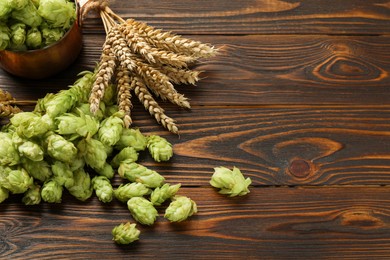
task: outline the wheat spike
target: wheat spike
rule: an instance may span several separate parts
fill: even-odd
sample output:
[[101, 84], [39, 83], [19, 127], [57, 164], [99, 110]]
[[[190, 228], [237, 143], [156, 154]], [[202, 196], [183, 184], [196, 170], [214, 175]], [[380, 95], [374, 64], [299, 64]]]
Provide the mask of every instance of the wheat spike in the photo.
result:
[[131, 114], [131, 110], [133, 106], [131, 102], [131, 90], [134, 89], [135, 85], [136, 84], [132, 84], [130, 76], [130, 72], [127, 68], [127, 67], [122, 65], [118, 68], [116, 76], [118, 92], [117, 95], [117, 100], [119, 111], [123, 111], [125, 115], [123, 120], [126, 128], [129, 128], [132, 123]]
[[170, 80], [172, 82], [176, 84], [188, 84], [195, 85], [198, 80], [199, 82], [199, 75], [201, 71], [182, 69], [168, 66], [161, 66], [157, 69], [167, 76]]

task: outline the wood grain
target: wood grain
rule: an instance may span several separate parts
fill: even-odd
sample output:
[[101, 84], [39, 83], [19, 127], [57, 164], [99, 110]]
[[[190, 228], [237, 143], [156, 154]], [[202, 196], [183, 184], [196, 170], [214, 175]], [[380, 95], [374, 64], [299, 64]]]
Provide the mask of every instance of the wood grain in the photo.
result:
[[[197, 36], [193, 38], [214, 44], [223, 48], [221, 54], [215, 58], [197, 64], [195, 68], [204, 71], [203, 78], [196, 87], [190, 86], [178, 86], [177, 89], [185, 94], [190, 98], [193, 105], [236, 105], [283, 104], [390, 104], [390, 93], [387, 89], [390, 85], [390, 37], [352, 37], [318, 36], [314, 38], [310, 36], [287, 36]], [[104, 36], [86, 35], [84, 41], [84, 48], [80, 57], [73, 66], [60, 75], [44, 80], [36, 81], [17, 79], [6, 74], [0, 74], [0, 79], [4, 88], [10, 91], [17, 98], [23, 98], [27, 97], [35, 99], [43, 97], [46, 92], [55, 92], [66, 87], [75, 80], [78, 73], [87, 69], [92, 70], [99, 58]]]
[[386, 187], [378, 188], [358, 187], [301, 189], [281, 188], [251, 188], [251, 194], [244, 197], [228, 198], [218, 194], [211, 186], [202, 188], [185, 188], [180, 191], [183, 195], [189, 196], [197, 202], [199, 212], [189, 220], [183, 223], [171, 224], [162, 218], [165, 206], [159, 208], [160, 216], [156, 224], [151, 227], [137, 225], [141, 232], [141, 240], [129, 246], [116, 246], [111, 240], [111, 228], [124, 221], [133, 221], [124, 204], [115, 201], [108, 206], [104, 206], [95, 198], [83, 203], [67, 197], [64, 205], [44, 205], [37, 207], [26, 207], [14, 201], [4, 204], [0, 209], [0, 235], [2, 242], [0, 246], [0, 259], [51, 259], [55, 258], [78, 259], [105, 258], [126, 259], [134, 257], [144, 259], [157, 257], [164, 259], [180, 258], [201, 259], [213, 259], [218, 258], [239, 259], [244, 256], [253, 259], [293, 259], [299, 257], [311, 258], [315, 256], [322, 258], [342, 257], [344, 259], [376, 259], [385, 258], [390, 252], [390, 190]]
[[[333, 1], [330, 5], [328, 0], [318, 0], [314, 1], [306, 0], [246, 0], [234, 1], [216, 0], [212, 1], [202, 0], [195, 1], [189, 0], [163, 0], [159, 1], [153, 0], [143, 1], [118, 1], [112, 5], [112, 9], [124, 18], [133, 18], [146, 22], [151, 25], [184, 34], [311, 34], [360, 34], [364, 35], [383, 34], [390, 34], [390, 16], [389, 12], [390, 6], [388, 0], [379, 0], [373, 1], [355, 0]], [[101, 20], [95, 15], [91, 13], [85, 26], [89, 30], [95, 32], [102, 32]]]

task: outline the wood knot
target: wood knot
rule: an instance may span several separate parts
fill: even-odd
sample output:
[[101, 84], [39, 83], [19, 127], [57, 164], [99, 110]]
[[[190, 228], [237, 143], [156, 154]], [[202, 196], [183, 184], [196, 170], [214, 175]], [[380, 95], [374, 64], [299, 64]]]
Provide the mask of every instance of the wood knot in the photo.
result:
[[289, 172], [294, 176], [298, 178], [305, 178], [309, 176], [311, 172], [311, 163], [306, 161], [302, 159], [294, 159], [290, 164], [289, 168]]

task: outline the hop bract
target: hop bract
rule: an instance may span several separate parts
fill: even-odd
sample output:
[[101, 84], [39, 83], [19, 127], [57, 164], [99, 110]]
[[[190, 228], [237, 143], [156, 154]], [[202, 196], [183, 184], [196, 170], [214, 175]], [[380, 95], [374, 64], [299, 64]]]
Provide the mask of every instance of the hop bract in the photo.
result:
[[132, 224], [129, 222], [125, 223], [123, 223], [113, 228], [112, 232], [113, 238], [114, 241], [119, 244], [129, 244], [139, 239], [140, 231], [136, 228], [136, 224]]
[[250, 192], [248, 187], [251, 183], [251, 179], [249, 177], [245, 179], [241, 172], [238, 168], [234, 167], [232, 171], [227, 168], [223, 167], [216, 167], [213, 175], [212, 176], [210, 183], [213, 187], [220, 189], [219, 193], [228, 195], [232, 197], [235, 196], [241, 196], [246, 194]]

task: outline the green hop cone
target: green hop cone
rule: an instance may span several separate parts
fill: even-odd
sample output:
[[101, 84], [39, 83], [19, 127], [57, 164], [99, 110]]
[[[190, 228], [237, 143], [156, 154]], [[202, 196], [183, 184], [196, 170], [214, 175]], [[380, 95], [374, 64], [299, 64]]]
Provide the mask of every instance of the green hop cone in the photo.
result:
[[220, 189], [219, 193], [228, 195], [232, 197], [235, 196], [241, 196], [245, 195], [250, 192], [248, 187], [251, 183], [251, 179], [249, 177], [245, 179], [243, 175], [239, 169], [234, 166], [232, 171], [227, 168], [223, 167], [216, 167], [211, 179], [210, 184], [214, 187]]
[[14, 19], [27, 25], [31, 27], [38, 27], [42, 22], [42, 17], [38, 14], [38, 10], [37, 9], [31, 1], [27, 1], [27, 4], [21, 8], [22, 9], [12, 11], [11, 16]]
[[41, 47], [42, 43], [42, 35], [38, 28], [32, 28], [27, 31], [26, 40], [26, 44], [29, 49], [38, 49]]
[[43, 201], [50, 203], [61, 203], [62, 196], [63, 192], [63, 187], [60, 185], [54, 180], [47, 180], [43, 185], [41, 192], [41, 197]]
[[114, 191], [110, 181], [107, 177], [103, 176], [96, 176], [92, 179], [92, 183], [93, 189], [94, 189], [99, 200], [104, 203], [107, 203], [112, 201], [114, 195]]
[[80, 110], [80, 116], [75, 115], [70, 113], [66, 113], [62, 115], [57, 117], [56, 120], [58, 127], [57, 132], [61, 135], [72, 135], [76, 134], [82, 137], [93, 136], [98, 131], [99, 127], [99, 122], [94, 118], [88, 115], [86, 115]]
[[99, 129], [98, 134], [98, 139], [104, 144], [110, 146], [114, 146], [119, 140], [121, 136], [124, 126], [122, 118], [123, 117], [123, 113], [117, 113], [103, 120]]
[[155, 221], [158, 215], [158, 213], [151, 202], [146, 199], [142, 197], [134, 197], [130, 199], [129, 199], [127, 203], [128, 208], [131, 214], [136, 221], [142, 224], [147, 225], [152, 225]]
[[85, 160], [80, 156], [78, 156], [70, 163], [69, 164], [70, 169], [72, 172], [81, 168], [84, 168], [85, 164]]
[[64, 188], [68, 188], [74, 185], [74, 175], [68, 164], [60, 161], [55, 161], [52, 165], [51, 167], [53, 175], [53, 179], [60, 185], [66, 187]]
[[72, 142], [68, 141], [63, 137], [59, 135], [53, 133], [49, 133], [45, 140], [45, 141], [47, 145], [47, 151], [48, 155], [55, 159], [63, 162], [70, 163], [76, 158], [77, 154], [77, 149]]
[[33, 161], [42, 161], [44, 157], [44, 152], [41, 147], [37, 144], [33, 142], [29, 141], [25, 141], [25, 142], [21, 144], [18, 148], [19, 153], [23, 156]]
[[18, 194], [26, 192], [33, 184], [33, 178], [29, 175], [25, 169], [21, 168], [18, 169], [14, 170], [11, 169], [9, 172], [9, 169], [5, 170], [6, 171], [2, 170], [1, 177], [0, 176], [1, 185], [8, 190], [14, 194]]
[[179, 189], [181, 185], [181, 184], [172, 185], [172, 186], [168, 184], [164, 184], [164, 185], [153, 190], [153, 191], [151, 194], [151, 201], [154, 205], [159, 206], [168, 199], [172, 198], [176, 194]]
[[[10, 46], [11, 38], [11, 33], [9, 27], [4, 23], [0, 22], [0, 50], [4, 50], [8, 48]], [[2, 6], [0, 6], [0, 21], [1, 19], [1, 12]]]
[[41, 193], [40, 186], [36, 184], [33, 184], [27, 191], [24, 195], [22, 199], [22, 202], [26, 205], [36, 205], [40, 203], [41, 201]]
[[73, 173], [74, 179], [74, 185], [68, 188], [69, 193], [79, 200], [84, 201], [91, 197], [93, 192], [92, 182], [89, 174], [82, 169], [78, 169]]
[[180, 222], [185, 220], [189, 217], [196, 213], [197, 213], [197, 206], [195, 202], [189, 198], [184, 196], [175, 196], [173, 200], [167, 208], [164, 217], [167, 218], [169, 221], [174, 222]]
[[6, 200], [9, 196], [9, 191], [5, 188], [1, 186], [0, 187], [0, 203], [1, 203]]
[[93, 169], [101, 176], [103, 176], [109, 179], [112, 179], [114, 176], [115, 172], [113, 168], [110, 164], [106, 163], [105, 163], [103, 167], [104, 168], [97, 169]]
[[54, 27], [66, 29], [70, 28], [73, 22], [76, 18], [76, 11], [74, 3], [70, 2], [66, 0], [40, 0], [38, 10], [39, 15], [45, 19], [49, 23], [51, 27]]
[[165, 161], [167, 161], [172, 157], [173, 153], [172, 145], [164, 138], [156, 135], [152, 135], [147, 137], [147, 147], [154, 160], [158, 162]]
[[[83, 71], [78, 76], [80, 77], [69, 89], [61, 91], [53, 95], [46, 97], [39, 101], [39, 106], [41, 111], [43, 107], [48, 115], [52, 118], [54, 118], [64, 113], [68, 112], [80, 103], [88, 102], [88, 98], [93, 84], [94, 73], [89, 71]], [[44, 31], [42, 31], [44, 38], [45, 36]]]
[[125, 161], [125, 160], [129, 162], [129, 161], [136, 162], [138, 159], [138, 154], [136, 150], [132, 147], [127, 147], [123, 149], [112, 159], [111, 164], [114, 168], [118, 168], [121, 162]]
[[21, 112], [23, 113], [18, 113], [13, 116], [10, 121], [16, 127], [18, 135], [23, 138], [41, 137], [49, 131], [53, 129], [54, 125], [52, 119], [46, 115], [41, 116], [32, 112]]
[[99, 122], [103, 120], [104, 118], [105, 105], [102, 101], [99, 105], [99, 109], [96, 112], [96, 114], [91, 113], [90, 108], [90, 104], [88, 103], [82, 103], [80, 104], [71, 111], [73, 114], [78, 115], [80, 116], [82, 112], [85, 116], [86, 115], [93, 117], [99, 121]]
[[23, 167], [33, 178], [43, 182], [47, 181], [52, 175], [51, 167], [48, 162], [44, 161], [45, 160], [39, 161], [33, 161], [24, 158], [22, 161], [22, 165]]
[[150, 193], [152, 191], [151, 190], [141, 183], [137, 183], [133, 182], [135, 183], [130, 183], [122, 184], [116, 189], [114, 190], [114, 194], [116, 198], [122, 202], [126, 202], [130, 199], [134, 197], [141, 197]]
[[105, 166], [106, 161], [108, 154], [107, 156], [106, 148], [103, 143], [98, 140], [91, 138], [86, 138], [88, 139], [84, 139], [80, 140], [77, 146], [87, 165], [88, 165], [94, 169], [103, 169]]
[[123, 223], [119, 225], [114, 227], [112, 231], [113, 240], [117, 243], [120, 244], [129, 244], [139, 239], [140, 231], [136, 228], [136, 224], [132, 224], [129, 222], [125, 223]]
[[145, 150], [147, 142], [147, 138], [141, 133], [139, 129], [128, 128], [124, 128], [122, 132], [121, 136], [119, 140], [115, 145], [115, 149], [121, 150], [124, 148], [129, 147], [133, 147], [136, 151], [140, 151]]
[[121, 177], [127, 179], [132, 182], [138, 182], [143, 184], [149, 188], [156, 188], [162, 186], [165, 180], [165, 178], [161, 175], [155, 171], [154, 171], [134, 162], [130, 161], [122, 161], [118, 169], [118, 172]]
[[0, 149], [0, 165], [10, 165], [10, 166], [18, 164], [20, 161], [20, 157], [18, 152], [13, 143], [11, 134], [2, 132], [0, 132], [0, 144], [1, 142]]
[[19, 46], [23, 46], [25, 44], [27, 32], [26, 29], [26, 24], [22, 23], [16, 23], [10, 26], [11, 34], [11, 41], [12, 45], [11, 47], [16, 49], [18, 45]]

